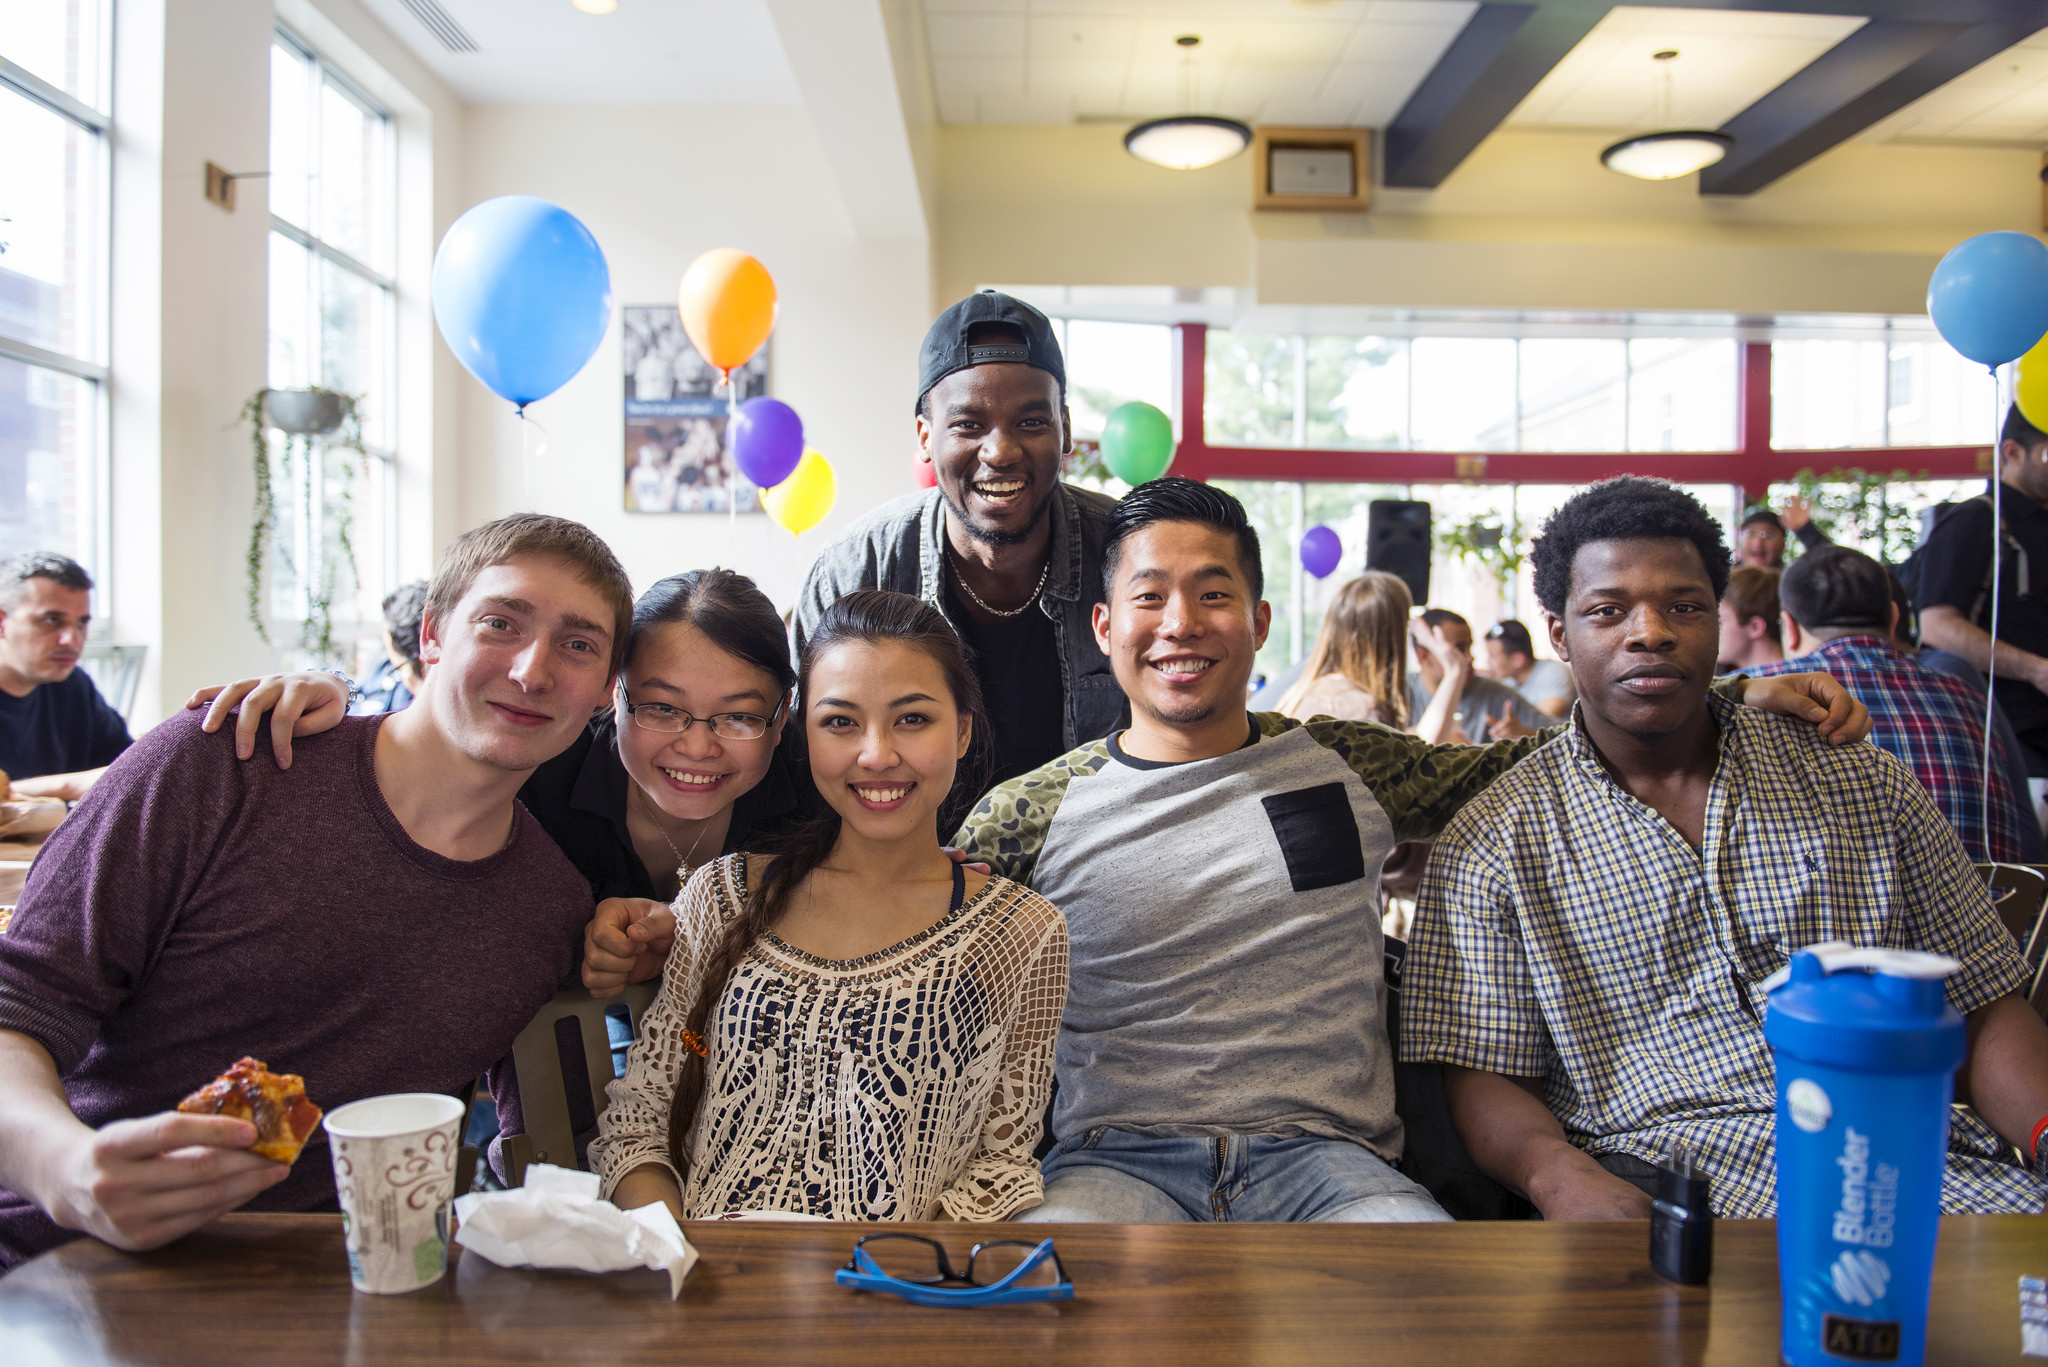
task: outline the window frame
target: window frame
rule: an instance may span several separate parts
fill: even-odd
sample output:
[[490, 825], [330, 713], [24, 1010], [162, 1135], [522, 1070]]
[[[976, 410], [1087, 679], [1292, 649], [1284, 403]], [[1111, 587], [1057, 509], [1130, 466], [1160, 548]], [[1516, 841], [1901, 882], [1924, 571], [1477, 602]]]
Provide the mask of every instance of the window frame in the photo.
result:
[[[374, 597], [397, 583], [398, 391], [399, 279], [273, 211], [269, 230], [309, 254], [307, 318], [311, 384], [323, 384], [326, 359], [322, 307], [322, 266], [332, 266], [383, 294], [381, 360], [378, 377], [380, 424], [363, 432], [365, 454], [379, 468], [363, 472], [356, 487], [357, 516], [371, 512], [381, 522], [381, 564], [366, 567], [357, 554], [352, 594], [336, 600], [335, 626], [361, 627], [374, 623], [375, 615], [357, 611], [366, 586]], [[307, 64], [310, 99], [307, 129], [309, 166], [317, 167], [322, 140], [320, 92], [328, 86], [381, 125], [384, 142], [381, 213], [389, 220], [380, 229], [395, 252], [399, 217], [396, 115], [282, 21], [273, 25], [273, 42]], [[282, 618], [268, 608], [275, 604], [266, 582], [266, 619], [274, 626], [304, 620], [304, 577], [295, 576], [301, 605], [295, 618]], [[309, 476], [324, 483], [326, 447], [314, 448], [323, 464]], [[319, 213], [308, 215], [324, 230]]]
[[[93, 135], [97, 152], [94, 169], [98, 206], [88, 269], [96, 282], [91, 354], [75, 354], [0, 335], [0, 358], [68, 376], [92, 386], [91, 472], [90, 547], [77, 557], [93, 576], [98, 604], [89, 633], [89, 644], [104, 643], [111, 635], [111, 614], [104, 609], [110, 593], [112, 529], [110, 364], [111, 346], [111, 240], [113, 209], [112, 143], [114, 122], [107, 108], [81, 100], [12, 60], [0, 60], [0, 97], [22, 97]], [[110, 92], [111, 54], [110, 4], [100, 0], [96, 88], [104, 104]]]

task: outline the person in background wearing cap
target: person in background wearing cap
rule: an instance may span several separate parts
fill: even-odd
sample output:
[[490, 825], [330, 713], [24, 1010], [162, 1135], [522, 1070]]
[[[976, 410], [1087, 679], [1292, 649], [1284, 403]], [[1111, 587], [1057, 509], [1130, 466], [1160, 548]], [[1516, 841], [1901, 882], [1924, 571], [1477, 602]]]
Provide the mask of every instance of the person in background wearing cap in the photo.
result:
[[1552, 718], [1566, 717], [1576, 696], [1569, 667], [1556, 660], [1539, 660], [1534, 656], [1532, 638], [1526, 625], [1516, 619], [1502, 619], [1485, 634], [1480, 672], [1515, 689], [1531, 704]]
[[1782, 569], [1786, 537], [1785, 525], [1776, 513], [1769, 509], [1760, 507], [1750, 512], [1741, 523], [1735, 558], [1736, 565], [1772, 570]]
[[1060, 482], [1061, 459], [1072, 447], [1063, 360], [1049, 320], [1030, 304], [985, 290], [954, 304], [930, 327], [921, 350], [915, 425], [920, 458], [934, 465], [937, 488], [888, 502], [823, 549], [807, 578], [795, 610], [794, 630], [799, 650], [828, 606], [850, 591], [878, 588], [913, 595], [938, 606], [968, 643], [985, 696], [997, 752], [994, 782], [1020, 775], [1129, 721], [1127, 701], [1094, 637], [1091, 615], [1103, 596], [1102, 549], [1113, 499]]

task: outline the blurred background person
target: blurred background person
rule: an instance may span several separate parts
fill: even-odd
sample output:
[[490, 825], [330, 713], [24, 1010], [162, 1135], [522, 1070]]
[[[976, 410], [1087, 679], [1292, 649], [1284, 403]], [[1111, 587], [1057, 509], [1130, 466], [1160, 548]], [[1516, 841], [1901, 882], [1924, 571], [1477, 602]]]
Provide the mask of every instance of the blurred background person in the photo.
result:
[[1571, 670], [1560, 661], [1535, 658], [1533, 641], [1527, 626], [1515, 619], [1503, 619], [1488, 630], [1482, 645], [1483, 655], [1476, 667], [1481, 674], [1512, 686], [1532, 705], [1552, 718], [1563, 718], [1569, 713], [1576, 696]]
[[0, 764], [17, 794], [79, 800], [102, 771], [133, 742], [124, 719], [101, 695], [90, 676], [78, 668], [90, 623], [92, 579], [78, 563], [53, 552], [26, 552], [0, 561]]
[[[1466, 679], [1457, 711], [1458, 734], [1448, 739], [1478, 744], [1530, 735], [1556, 720], [1533, 706], [1512, 685], [1476, 674]], [[1444, 680], [1445, 667], [1433, 648], [1438, 638], [1471, 665], [1474, 638], [1471, 626], [1463, 616], [1446, 608], [1425, 608], [1419, 620], [1438, 636], [1415, 635], [1413, 646], [1417, 669], [1407, 676], [1410, 712], [1421, 715]]]
[[1787, 536], [1784, 522], [1769, 508], [1757, 508], [1749, 513], [1742, 522], [1734, 559], [1737, 565], [1773, 570], [1782, 569]]
[[1779, 571], [1742, 563], [1732, 571], [1720, 605], [1719, 669], [1722, 674], [1741, 672], [1759, 666], [1784, 660], [1778, 593]]
[[361, 696], [349, 710], [354, 715], [373, 715], [399, 711], [408, 706], [421, 689], [424, 668], [420, 658], [421, 623], [428, 590], [428, 583], [422, 579], [398, 588], [383, 600], [385, 655], [361, 687]]
[[[1411, 619], [1412, 599], [1405, 582], [1392, 574], [1368, 572], [1340, 587], [1328, 608], [1299, 680], [1281, 694], [1276, 710], [1301, 720], [1318, 715], [1356, 721], [1369, 721], [1409, 731], [1437, 744], [1451, 739], [1464, 690], [1472, 675], [1472, 659], [1446, 639], [1444, 631]], [[1412, 627], [1418, 651], [1428, 651], [1438, 664], [1439, 684], [1413, 724], [1404, 669]]]

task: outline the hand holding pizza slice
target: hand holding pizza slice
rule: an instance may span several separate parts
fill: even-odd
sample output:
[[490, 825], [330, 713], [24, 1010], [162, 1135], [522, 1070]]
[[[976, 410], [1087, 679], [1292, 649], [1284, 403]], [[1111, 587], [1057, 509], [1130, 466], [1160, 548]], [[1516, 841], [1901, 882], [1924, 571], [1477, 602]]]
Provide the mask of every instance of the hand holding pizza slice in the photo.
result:
[[257, 1140], [249, 1151], [279, 1163], [292, 1164], [321, 1119], [322, 1111], [307, 1099], [301, 1076], [272, 1074], [263, 1062], [245, 1056], [212, 1082], [180, 1101], [177, 1110], [189, 1114], [216, 1114], [249, 1121], [257, 1130]]

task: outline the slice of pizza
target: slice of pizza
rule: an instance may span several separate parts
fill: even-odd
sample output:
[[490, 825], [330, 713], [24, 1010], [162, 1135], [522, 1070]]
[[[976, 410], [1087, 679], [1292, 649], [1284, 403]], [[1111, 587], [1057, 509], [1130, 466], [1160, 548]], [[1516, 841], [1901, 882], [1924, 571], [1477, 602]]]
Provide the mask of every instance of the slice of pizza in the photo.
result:
[[272, 1074], [263, 1062], [244, 1056], [218, 1078], [179, 1102], [178, 1111], [191, 1114], [218, 1114], [252, 1122], [259, 1134], [250, 1151], [290, 1166], [321, 1119], [322, 1111], [307, 1099], [301, 1076]]

